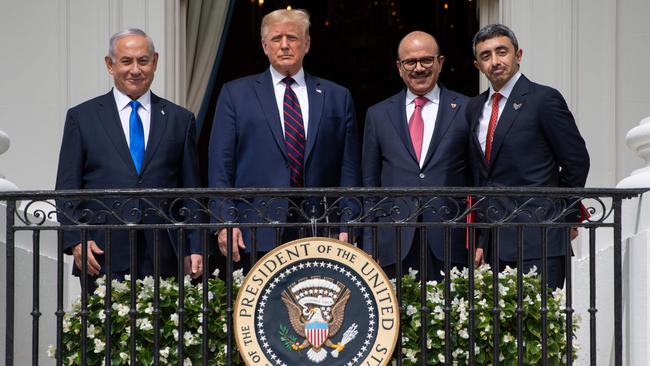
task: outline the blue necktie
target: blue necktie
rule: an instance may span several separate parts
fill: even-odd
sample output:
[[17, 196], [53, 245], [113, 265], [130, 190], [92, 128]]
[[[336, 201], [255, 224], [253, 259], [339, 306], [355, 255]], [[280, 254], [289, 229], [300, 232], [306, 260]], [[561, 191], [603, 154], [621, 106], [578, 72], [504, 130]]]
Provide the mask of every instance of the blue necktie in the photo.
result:
[[287, 77], [282, 80], [286, 85], [283, 103], [283, 110], [285, 133], [285, 142], [289, 159], [290, 175], [290, 187], [300, 187], [304, 186], [304, 168], [305, 136], [305, 132], [301, 110], [298, 99], [291, 86], [295, 81], [291, 77]]
[[137, 101], [131, 101], [129, 104], [132, 109], [129, 120], [129, 124], [130, 152], [136, 169], [139, 174], [141, 171], [141, 166], [145, 149], [143, 124], [137, 112], [139, 107], [142, 105]]

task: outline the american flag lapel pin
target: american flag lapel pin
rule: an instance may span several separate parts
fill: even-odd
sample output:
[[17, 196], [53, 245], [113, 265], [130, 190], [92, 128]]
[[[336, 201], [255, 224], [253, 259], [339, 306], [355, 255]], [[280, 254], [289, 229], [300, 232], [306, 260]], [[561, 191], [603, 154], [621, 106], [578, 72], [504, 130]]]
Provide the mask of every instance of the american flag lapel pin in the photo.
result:
[[161, 114], [164, 115], [165, 115], [165, 111], [163, 110], [161, 110]]
[[521, 108], [522, 107], [522, 103], [520, 103], [514, 102], [513, 105], [513, 107], [515, 111]]
[[456, 103], [451, 103], [450, 105], [452, 109], [456, 109], [457, 105]]
[[318, 88], [316, 88], [315, 91], [320, 94], [322, 94], [322, 90]]

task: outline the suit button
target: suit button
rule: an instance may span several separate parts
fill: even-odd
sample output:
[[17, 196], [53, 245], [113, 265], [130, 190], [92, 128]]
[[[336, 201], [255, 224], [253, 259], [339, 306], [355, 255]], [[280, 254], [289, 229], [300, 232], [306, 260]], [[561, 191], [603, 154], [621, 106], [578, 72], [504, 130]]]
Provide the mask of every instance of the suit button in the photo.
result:
[[419, 176], [419, 178], [423, 179], [424, 177], [425, 179], [425, 174], [424, 173], [420, 173]]

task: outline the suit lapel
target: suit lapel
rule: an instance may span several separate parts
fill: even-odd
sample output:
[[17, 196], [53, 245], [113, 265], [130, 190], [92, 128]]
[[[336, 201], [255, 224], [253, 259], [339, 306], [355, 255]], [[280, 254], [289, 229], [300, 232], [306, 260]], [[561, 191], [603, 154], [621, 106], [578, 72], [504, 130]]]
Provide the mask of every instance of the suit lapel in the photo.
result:
[[506, 101], [502, 114], [499, 119], [494, 134], [492, 148], [492, 152], [490, 158], [490, 167], [492, 165], [498, 155], [499, 150], [520, 111], [525, 108], [525, 95], [528, 93], [530, 81], [522, 75], [516, 83], [510, 95]]
[[259, 75], [255, 83], [255, 90], [258, 100], [263, 111], [266, 121], [279, 148], [283, 153], [286, 160], [287, 154], [284, 137], [275, 96], [274, 87], [272, 83], [271, 75], [269, 69], [267, 71]]
[[309, 110], [308, 128], [305, 155], [305, 162], [309, 158], [310, 153], [313, 149], [317, 136], [321, 122], [321, 119], [324, 102], [325, 92], [320, 86], [320, 81], [305, 72], [305, 79], [308, 96]]
[[165, 112], [166, 104], [162, 99], [152, 93], [151, 94], [150, 131], [145, 152], [142, 163], [141, 172], [144, 172], [147, 166], [155, 154], [155, 152], [161, 141], [167, 126], [168, 120], [168, 113]]
[[122, 127], [115, 100], [112, 90], [99, 100], [98, 107], [98, 117], [104, 130], [114, 146], [118, 155], [126, 165], [130, 166], [134, 174], [137, 174], [130, 152], [124, 131]]
[[391, 98], [391, 103], [398, 105], [396, 106], [391, 106], [387, 111], [388, 116], [405, 148], [409, 153], [414, 161], [419, 164], [415, 153], [408, 128], [408, 122], [406, 118], [406, 92], [405, 88], [402, 92]]
[[471, 123], [470, 130], [470, 135], [471, 143], [475, 152], [476, 160], [480, 160], [481, 168], [482, 171], [487, 172], [487, 164], [485, 160], [483, 151], [480, 143], [478, 139], [478, 135], [479, 121], [484, 106], [489, 94], [489, 90], [487, 90], [478, 97], [480, 102], [474, 103], [470, 103], [474, 110], [469, 109], [467, 114], [471, 117], [470, 122]]
[[445, 89], [441, 85], [440, 90], [440, 95], [437, 114], [432, 137], [425, 159], [423, 166], [425, 166], [434, 154], [442, 139], [451, 125], [460, 107], [456, 100], [456, 96], [449, 96]]

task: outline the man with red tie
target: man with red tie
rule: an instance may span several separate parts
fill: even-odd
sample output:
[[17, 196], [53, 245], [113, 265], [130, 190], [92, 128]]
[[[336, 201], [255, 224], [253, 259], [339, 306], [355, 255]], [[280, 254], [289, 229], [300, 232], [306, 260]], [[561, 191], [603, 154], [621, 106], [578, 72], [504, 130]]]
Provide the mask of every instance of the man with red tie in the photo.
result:
[[[473, 39], [475, 66], [488, 78], [490, 85], [488, 90], [470, 100], [466, 111], [471, 130], [471, 165], [475, 184], [479, 186], [540, 187], [584, 187], [589, 169], [589, 156], [584, 142], [564, 99], [557, 90], [532, 82], [519, 72], [522, 53], [514, 33], [504, 25], [494, 24], [482, 28]], [[523, 248], [524, 268], [526, 272], [534, 266], [539, 270], [542, 265], [542, 246], [547, 244], [547, 263], [548, 284], [550, 288], [560, 287], [564, 284], [567, 240], [566, 230], [560, 229], [548, 229], [545, 242], [540, 227], [525, 227], [523, 235]], [[515, 207], [522, 208], [527, 212], [515, 216], [513, 222], [539, 222], [557, 213], [557, 206], [553, 207], [549, 199], [509, 198], [488, 200], [493, 218], [506, 217]], [[516, 266], [517, 254], [517, 228], [500, 228], [498, 232], [499, 267]], [[490, 252], [492, 235], [488, 230], [480, 232], [479, 245], [475, 258], [476, 264], [483, 263]], [[571, 211], [577, 213], [567, 221], [578, 221], [579, 206]], [[497, 262], [496, 258], [488, 258], [494, 266]]]
[[[467, 145], [469, 130], [464, 113], [468, 98], [444, 87], [437, 81], [444, 62], [444, 58], [434, 37], [424, 32], [416, 31], [404, 36], [399, 45], [396, 66], [406, 88], [395, 95], [369, 108], [366, 116], [362, 160], [362, 179], [365, 187], [427, 187], [468, 186]], [[467, 255], [464, 229], [453, 229], [447, 238], [443, 228], [426, 228], [426, 243], [421, 243], [420, 231], [412, 227], [402, 227], [400, 238], [401, 258], [397, 259], [396, 250], [397, 237], [395, 228], [380, 227], [377, 233], [377, 259], [390, 277], [397, 276], [396, 263], [401, 260], [403, 274], [410, 268], [420, 269], [420, 254], [424, 252], [427, 265], [425, 277], [429, 280], [441, 280], [444, 266], [445, 245], [450, 250], [451, 266], [466, 267]], [[403, 197], [382, 202], [380, 208], [369, 203], [370, 213], [376, 221], [393, 222], [403, 220], [422, 222], [439, 222], [455, 218], [464, 207], [460, 202], [446, 198]], [[364, 250], [373, 253], [372, 230], [367, 230], [364, 236]]]
[[[261, 22], [261, 44], [271, 66], [264, 72], [232, 81], [223, 86], [217, 103], [209, 147], [209, 186], [221, 188], [234, 187], [351, 187], [360, 185], [359, 166], [360, 162], [355, 115], [351, 94], [346, 88], [307, 73], [303, 69], [303, 59], [310, 49], [309, 16], [304, 10], [280, 9], [267, 14]], [[241, 222], [243, 229], [233, 229], [232, 242], [233, 260], [238, 262], [243, 257], [242, 267], [248, 269], [254, 263], [247, 263], [249, 256], [241, 256], [242, 252], [251, 252], [251, 231], [246, 228], [246, 223], [295, 220], [301, 222], [300, 212], [288, 217], [287, 208], [301, 204], [301, 200], [275, 199], [271, 200], [258, 198], [249, 203], [242, 200], [212, 202], [212, 211], [219, 220]], [[256, 231], [256, 248], [261, 255], [278, 245], [275, 229], [261, 228]], [[227, 231], [223, 229], [217, 233], [218, 246], [225, 256], [227, 250]], [[282, 230], [282, 242], [297, 238], [296, 231]], [[348, 233], [339, 232], [338, 239], [348, 241]], [[309, 229], [305, 234], [315, 235]]]

